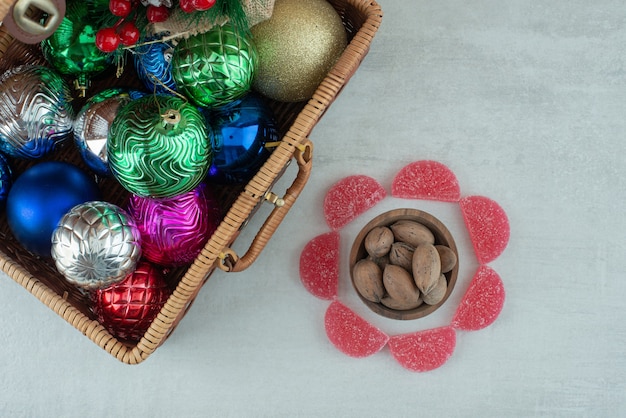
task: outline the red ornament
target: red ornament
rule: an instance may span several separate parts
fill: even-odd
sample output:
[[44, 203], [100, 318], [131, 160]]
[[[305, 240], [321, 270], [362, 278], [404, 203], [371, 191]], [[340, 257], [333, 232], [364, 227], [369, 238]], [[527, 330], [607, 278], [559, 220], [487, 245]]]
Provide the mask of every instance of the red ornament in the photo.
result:
[[187, 13], [192, 13], [196, 11], [196, 9], [193, 3], [193, 0], [179, 0], [179, 5], [180, 9]]
[[116, 50], [120, 42], [120, 38], [115, 29], [115, 28], [110, 27], [100, 29], [96, 34], [96, 38], [95, 42], [97, 47], [102, 51], [106, 53], [112, 52]]
[[160, 6], [148, 5], [146, 12], [146, 16], [149, 22], [154, 23], [163, 22], [167, 20], [169, 16], [169, 9], [165, 6]]
[[215, 5], [216, 1], [217, 0], [192, 0], [192, 3], [195, 9], [200, 11], [204, 11], [209, 9]]
[[123, 281], [106, 288], [96, 290], [94, 296], [94, 305], [93, 309], [99, 322], [112, 334], [121, 339], [137, 341], [143, 336], [167, 300], [171, 293], [164, 279], [161, 271], [153, 265], [145, 261], [140, 261], [134, 273], [127, 276]]
[[130, 13], [132, 9], [131, 1], [127, 0], [109, 0], [109, 9], [114, 16], [123, 17], [127, 17]]
[[137, 27], [133, 22], [125, 22], [120, 26], [119, 31], [119, 37], [122, 44], [126, 46], [135, 45], [139, 39], [140, 35], [139, 29]]

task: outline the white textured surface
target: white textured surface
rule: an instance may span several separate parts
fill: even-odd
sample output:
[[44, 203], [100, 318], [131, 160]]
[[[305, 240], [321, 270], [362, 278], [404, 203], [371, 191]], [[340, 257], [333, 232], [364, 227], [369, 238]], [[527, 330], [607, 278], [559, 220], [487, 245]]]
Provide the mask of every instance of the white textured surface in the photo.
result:
[[[624, 135], [626, 131], [625, 9], [623, 1], [418, 1], [380, 0], [386, 17], [363, 65], [311, 135], [315, 143], [315, 170], [305, 191], [256, 264], [248, 271], [234, 275], [214, 274], [173, 336], [142, 365], [126, 367], [95, 345], [7, 277], [0, 277], [0, 357], [0, 409], [2, 416], [125, 417], [367, 416], [498, 417], [510, 416], [617, 417], [626, 415], [625, 230], [626, 179]], [[502, 276], [508, 296], [502, 314], [493, 325], [479, 332], [458, 332], [456, 351], [445, 365], [431, 373], [410, 373], [395, 362], [386, 349], [366, 359], [352, 359], [338, 352], [327, 340], [322, 324], [327, 303], [308, 294], [298, 280], [298, 254], [308, 240], [326, 230], [320, 207], [327, 187], [349, 174], [368, 174], [388, 186], [398, 168], [419, 158], [442, 161], [458, 175], [463, 195], [482, 194], [499, 202], [509, 214], [512, 232], [508, 249], [491, 266]], [[255, 217], [239, 243], [250, 237], [263, 220]]]

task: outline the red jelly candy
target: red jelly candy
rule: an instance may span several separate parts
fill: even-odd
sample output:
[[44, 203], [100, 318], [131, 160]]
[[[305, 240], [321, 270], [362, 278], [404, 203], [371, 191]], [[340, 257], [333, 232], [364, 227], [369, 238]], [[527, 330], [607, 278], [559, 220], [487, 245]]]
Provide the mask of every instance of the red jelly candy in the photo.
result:
[[345, 178], [333, 185], [326, 195], [324, 202], [324, 212], [326, 221], [331, 229], [335, 230], [339, 229], [372, 207], [386, 197], [386, 192], [382, 186], [373, 178], [363, 175], [353, 175]]
[[439, 162], [427, 160], [422, 160], [410, 164], [401, 169], [395, 177], [392, 183], [392, 196], [400, 198], [413, 199], [433, 200], [451, 202], [457, 202], [460, 198], [460, 189], [457, 178], [449, 168]]
[[392, 355], [401, 365], [407, 369], [418, 372], [423, 372], [433, 370], [443, 365], [453, 353], [456, 345], [456, 334], [453, 328], [449, 327], [444, 327], [408, 334], [393, 336], [389, 341], [389, 347]]
[[339, 252], [340, 236], [338, 232], [330, 232], [314, 238], [307, 243], [301, 254], [299, 267], [300, 277], [303, 284], [308, 291], [315, 296], [326, 300], [330, 300], [336, 297], [338, 290], [339, 268]]
[[369, 356], [381, 350], [389, 340], [388, 336], [356, 314], [340, 302], [336, 301], [331, 303], [326, 312], [325, 319], [325, 327], [329, 340], [342, 352], [352, 357], [360, 358]]
[[499, 315], [502, 309], [505, 298], [505, 293], [503, 284], [498, 274], [491, 268], [483, 265], [479, 267], [452, 320], [452, 327], [459, 329], [469, 331], [479, 330], [484, 328], [493, 323]]
[[508, 218], [505, 212], [497, 203], [490, 199], [482, 196], [469, 196], [460, 200], [460, 207], [479, 263], [485, 264], [497, 258], [504, 250], [508, 243], [510, 235], [510, 228]]

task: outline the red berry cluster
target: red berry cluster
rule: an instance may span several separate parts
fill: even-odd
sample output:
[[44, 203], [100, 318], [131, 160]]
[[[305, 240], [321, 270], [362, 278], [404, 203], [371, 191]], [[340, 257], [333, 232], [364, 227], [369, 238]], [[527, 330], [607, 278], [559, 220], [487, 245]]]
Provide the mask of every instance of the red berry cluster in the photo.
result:
[[109, 0], [109, 9], [112, 14], [121, 18], [111, 27], [101, 28], [96, 34], [96, 38], [95, 42], [97, 47], [104, 52], [109, 53], [115, 51], [121, 42], [122, 45], [128, 46], [136, 44], [140, 36], [139, 30], [133, 20], [127, 20], [133, 10], [137, 7], [136, 0]]
[[179, 5], [182, 10], [187, 13], [191, 13], [197, 11], [204, 11], [209, 9], [215, 5], [216, 0], [179, 0]]
[[[109, 0], [109, 9], [112, 14], [120, 18], [113, 27], [101, 28], [96, 34], [96, 46], [102, 51], [106, 53], [114, 52], [120, 44], [127, 46], [135, 45], [139, 39], [140, 33], [135, 23], [135, 17], [131, 20], [128, 19], [132, 12], [138, 8], [138, 0]], [[208, 10], [215, 5], [216, 0], [179, 0], [179, 6], [184, 12], [189, 13]], [[159, 6], [149, 5], [146, 9], [146, 18], [151, 23], [163, 22], [168, 19], [170, 11], [166, 6]]]

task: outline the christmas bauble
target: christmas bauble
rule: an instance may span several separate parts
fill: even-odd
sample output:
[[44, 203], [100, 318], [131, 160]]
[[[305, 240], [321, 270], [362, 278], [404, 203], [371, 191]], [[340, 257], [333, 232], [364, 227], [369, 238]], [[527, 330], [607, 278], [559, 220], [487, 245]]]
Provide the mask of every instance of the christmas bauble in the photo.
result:
[[120, 109], [111, 126], [107, 143], [107, 154], [110, 168], [113, 175], [125, 189], [134, 194], [144, 197], [162, 198], [170, 197], [193, 190], [205, 177], [212, 158], [212, 151], [208, 139], [208, 129], [201, 113], [193, 106], [177, 96], [145, 96], [144, 98], [132, 101]]
[[83, 160], [90, 169], [98, 175], [106, 177], [112, 175], [108, 166], [107, 151], [107, 139], [110, 126], [121, 106], [128, 103], [131, 99], [130, 95], [122, 89], [117, 89], [113, 90], [106, 90], [88, 100], [78, 113], [74, 125], [74, 139]]
[[256, 48], [250, 36], [228, 23], [222, 26], [217, 26], [206, 32], [192, 36], [179, 42], [175, 48], [172, 60], [172, 70], [178, 91], [184, 94], [198, 105], [206, 107], [220, 106], [242, 97], [251, 88], [258, 61]]
[[140, 42], [133, 52], [133, 59], [137, 75], [149, 92], [154, 92], [158, 94], [166, 94], [176, 90], [176, 86], [172, 74], [172, 64], [171, 64], [174, 47], [172, 42], [160, 40], [163, 36], [147, 38], [144, 42]]
[[52, 66], [62, 74], [75, 77], [75, 86], [83, 97], [89, 85], [90, 77], [103, 71], [109, 67], [112, 61], [112, 55], [106, 54], [98, 49], [95, 42], [99, 23], [102, 16], [101, 10], [96, 7], [97, 2], [80, 0], [67, 0], [65, 15], [56, 31], [41, 44], [44, 57]]
[[4, 208], [8, 194], [13, 182], [13, 176], [11, 167], [9, 162], [4, 155], [0, 154], [0, 208]]
[[50, 153], [63, 141], [71, 135], [74, 114], [70, 104], [71, 96], [69, 89], [61, 77], [54, 71], [42, 66], [19, 66], [6, 71], [0, 79], [0, 151], [17, 158], [30, 159], [37, 159]]
[[123, 340], [139, 340], [143, 336], [166, 302], [171, 293], [164, 279], [161, 271], [153, 265], [145, 261], [140, 261], [135, 271], [129, 275], [122, 281], [102, 289], [97, 289], [94, 293], [93, 309], [99, 322], [113, 335]]
[[230, 104], [207, 112], [207, 121], [211, 126], [214, 157], [207, 177], [210, 182], [218, 184], [239, 184], [248, 182], [259, 170], [270, 154], [266, 144], [270, 142], [280, 141], [273, 113], [261, 97], [254, 93], [249, 93], [245, 97]]
[[97, 185], [88, 174], [77, 167], [68, 163], [55, 161], [49, 161], [36, 164], [18, 176], [8, 194], [6, 208], [8, 225], [17, 240], [28, 250], [38, 255], [45, 256], [51, 256], [51, 237], [60, 219], [73, 207], [86, 201], [99, 200], [101, 195]]
[[201, 184], [192, 191], [168, 199], [156, 199], [144, 198], [134, 195], [129, 198], [128, 211], [136, 221], [141, 234], [143, 257], [150, 261], [163, 266], [172, 267], [185, 265], [193, 261], [200, 252], [217, 227], [221, 219], [219, 203], [205, 184]]
[[303, 101], [311, 98], [316, 89], [335, 63], [347, 45], [347, 36], [340, 17], [333, 7], [326, 0], [276, 0], [271, 18], [250, 28], [259, 53], [259, 65], [253, 88], [259, 92], [275, 100], [287, 102]]
[[101, 201], [91, 201], [75, 206], [61, 218], [52, 235], [51, 255], [59, 272], [71, 283], [85, 289], [93, 289], [105, 287], [122, 280], [134, 270], [141, 255], [141, 237], [134, 220], [126, 211], [110, 203]]

